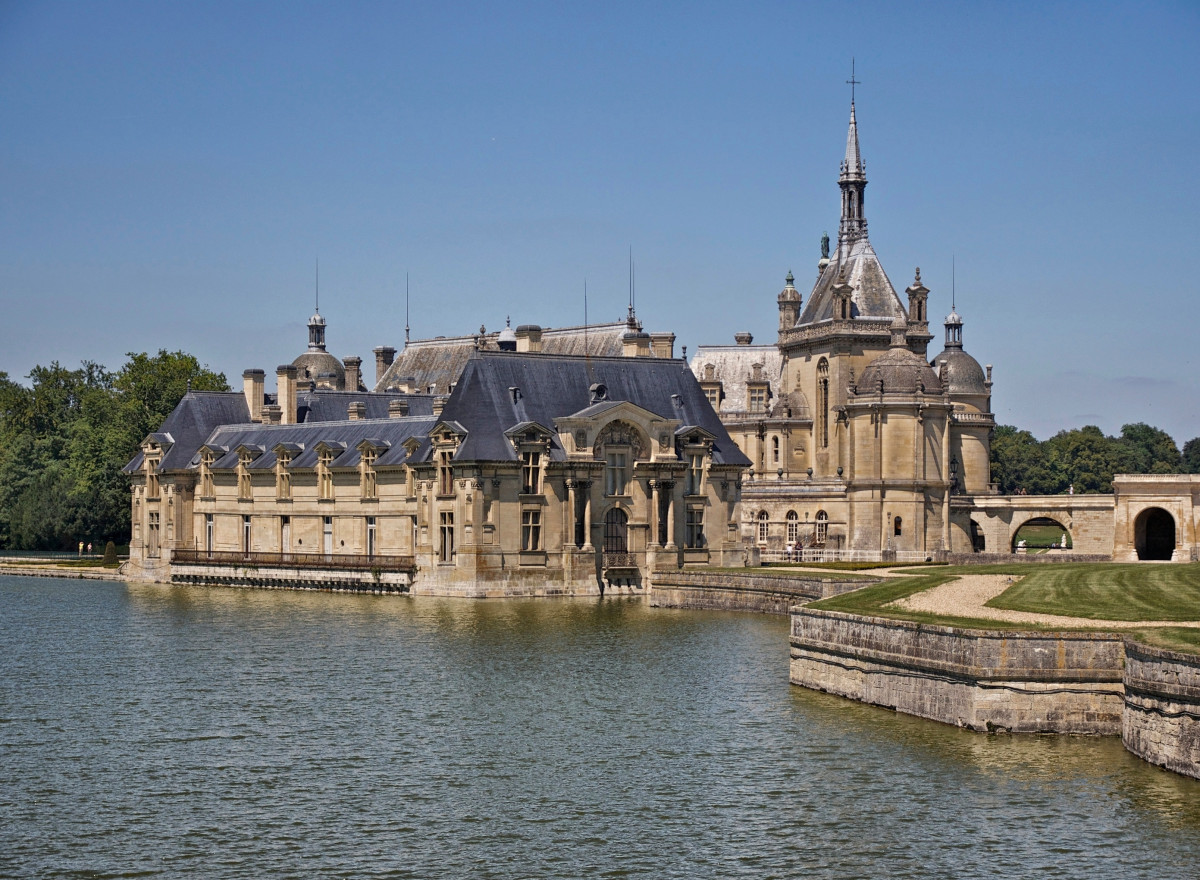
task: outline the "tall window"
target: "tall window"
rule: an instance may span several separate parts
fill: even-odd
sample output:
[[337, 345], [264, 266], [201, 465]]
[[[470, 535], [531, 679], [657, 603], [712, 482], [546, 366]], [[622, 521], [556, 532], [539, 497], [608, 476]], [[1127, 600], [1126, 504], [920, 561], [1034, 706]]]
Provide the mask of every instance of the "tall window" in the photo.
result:
[[238, 497], [242, 500], [250, 500], [252, 496], [251, 476], [248, 470], [249, 456], [244, 454], [239, 456], [239, 460], [237, 469], [238, 489]]
[[902, 518], [898, 516], [894, 518], [893, 526], [894, 530], [893, 532], [894, 536], [902, 536]]
[[205, 516], [205, 549], [206, 555], [211, 556], [213, 551], [214, 527], [214, 515], [208, 512]]
[[685, 539], [687, 548], [697, 549], [704, 547], [703, 506], [693, 505], [686, 509], [686, 528]]
[[767, 543], [769, 532], [769, 514], [765, 511], [761, 511], [758, 515], [757, 521], [758, 543], [763, 544]]
[[817, 513], [816, 519], [815, 542], [822, 545], [826, 543], [828, 535], [828, 514], [822, 510]]
[[714, 411], [719, 411], [720, 399], [720, 387], [710, 387], [705, 389], [705, 393], [708, 400]]
[[799, 519], [798, 514], [794, 511], [788, 511], [786, 517], [787, 539], [787, 543], [794, 545], [798, 543], [799, 537]]
[[522, 452], [522, 494], [539, 494], [541, 490], [541, 453], [536, 450]]
[[778, 436], [772, 436], [772, 451], [773, 463], [777, 465], [780, 463], [780, 440]]
[[624, 452], [608, 452], [606, 456], [606, 495], [625, 495], [628, 476], [628, 455]]
[[366, 553], [368, 557], [373, 557], [376, 553], [377, 529], [376, 518], [372, 516], [366, 518]]
[[160, 526], [159, 512], [151, 512], [148, 514], [147, 555], [152, 558], [159, 556], [160, 538], [159, 530]]
[[252, 547], [252, 524], [250, 515], [242, 515], [242, 550], [243, 554], [250, 554]]
[[453, 561], [455, 554], [454, 512], [441, 512], [440, 517], [440, 536], [439, 559], [443, 562], [449, 562]]
[[829, 362], [823, 358], [819, 362], [817, 371], [818, 381], [817, 393], [818, 401], [819, 440], [822, 447], [827, 448], [829, 444]]
[[452, 466], [451, 468], [451, 451], [447, 450], [439, 451], [437, 458], [438, 466], [439, 494], [444, 495], [449, 495], [454, 493]]
[[766, 410], [767, 396], [767, 388], [764, 386], [751, 386], [749, 389], [749, 411], [760, 412]]
[[686, 479], [685, 494], [692, 495], [702, 494], [703, 488], [704, 464], [704, 453], [696, 452], [688, 455], [688, 468]]
[[211, 467], [214, 460], [213, 452], [205, 451], [201, 453], [200, 472], [200, 495], [204, 497], [213, 497], [214, 493], [213, 477]]
[[522, 513], [522, 550], [534, 551], [541, 549], [541, 511], [537, 509], [524, 509]]
[[331, 559], [333, 552], [333, 525], [331, 516], [324, 516], [322, 527], [323, 552], [327, 560]]
[[291, 544], [290, 537], [291, 533], [290, 524], [290, 516], [280, 516], [280, 553], [289, 553], [291, 549]]
[[288, 470], [290, 463], [290, 453], [280, 451], [277, 457], [275, 469], [276, 485], [276, 494], [278, 499], [287, 499], [291, 498], [291, 476]]
[[318, 497], [322, 499], [330, 499], [334, 498], [331, 468], [333, 453], [331, 449], [323, 449], [319, 451], [318, 462], [318, 486], [319, 490]]
[[159, 461], [158, 457], [153, 457], [147, 456], [145, 460], [146, 484], [146, 497], [149, 499], [156, 499], [160, 497], [160, 489], [158, 469]]
[[628, 518], [624, 511], [614, 507], [605, 516], [605, 532], [603, 552], [608, 553], [628, 553]]
[[376, 473], [374, 467], [377, 456], [376, 450], [369, 448], [364, 448], [361, 453], [360, 468], [360, 483], [361, 497], [365, 499], [373, 499], [377, 497]]

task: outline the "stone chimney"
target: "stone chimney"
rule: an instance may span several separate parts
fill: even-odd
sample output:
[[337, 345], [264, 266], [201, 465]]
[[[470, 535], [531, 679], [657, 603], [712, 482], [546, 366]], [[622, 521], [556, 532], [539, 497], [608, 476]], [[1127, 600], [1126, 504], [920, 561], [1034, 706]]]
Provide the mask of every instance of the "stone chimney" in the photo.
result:
[[651, 356], [651, 339], [650, 334], [644, 332], [630, 329], [622, 336], [622, 356], [627, 357], [638, 357]]
[[654, 357], [659, 358], [670, 359], [674, 357], [673, 350], [675, 339], [675, 334], [668, 332], [658, 332], [650, 334], [651, 346]]
[[751, 345], [753, 341], [753, 337], [751, 333], [746, 331], [742, 331], [734, 334], [736, 344], [746, 346]]
[[361, 380], [361, 370], [362, 358], [355, 356], [348, 356], [343, 361], [345, 369], [345, 390], [350, 391], [358, 391]]
[[409, 409], [408, 402], [404, 400], [394, 399], [389, 402], [388, 413], [388, 418], [400, 418], [408, 415]]
[[376, 385], [380, 382], [388, 369], [392, 365], [397, 350], [393, 347], [387, 346], [381, 346], [373, 349], [375, 355], [376, 367]]
[[516, 352], [540, 353], [542, 349], [542, 328], [537, 324], [519, 325], [516, 331]]
[[438, 417], [442, 412], [447, 398], [443, 395], [439, 395], [434, 397], [432, 402], [433, 416]]
[[264, 404], [265, 372], [261, 369], [246, 369], [243, 374], [244, 392], [251, 422], [263, 422], [262, 409]]
[[288, 425], [296, 423], [297, 415], [297, 383], [298, 369], [293, 363], [277, 366], [277, 399], [281, 417], [280, 424]]
[[262, 420], [264, 424], [280, 424], [281, 418], [281, 410], [277, 403], [263, 406], [262, 415]]
[[348, 416], [349, 420], [361, 420], [366, 418], [366, 403], [362, 401], [353, 401], [348, 406]]

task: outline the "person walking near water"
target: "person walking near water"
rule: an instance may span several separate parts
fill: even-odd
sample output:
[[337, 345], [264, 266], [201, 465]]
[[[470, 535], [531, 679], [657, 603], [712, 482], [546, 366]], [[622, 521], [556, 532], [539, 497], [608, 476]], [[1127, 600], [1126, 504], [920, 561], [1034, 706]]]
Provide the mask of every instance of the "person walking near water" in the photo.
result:
[[83, 552], [84, 548], [84, 542], [80, 541], [78, 545], [78, 557], [82, 557]]

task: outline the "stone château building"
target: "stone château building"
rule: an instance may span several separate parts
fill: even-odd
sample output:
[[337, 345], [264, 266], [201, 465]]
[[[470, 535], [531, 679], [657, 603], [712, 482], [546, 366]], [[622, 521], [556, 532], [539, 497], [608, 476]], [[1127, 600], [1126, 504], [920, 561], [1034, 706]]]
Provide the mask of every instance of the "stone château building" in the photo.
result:
[[684, 361], [672, 357], [670, 334], [645, 334], [631, 312], [626, 323], [552, 331], [529, 325], [465, 338], [411, 342], [397, 361], [394, 350], [377, 349], [377, 391], [364, 391], [354, 358], [335, 368], [325, 349], [325, 321], [318, 313], [310, 321], [310, 350], [277, 370], [277, 392], [265, 394], [263, 370], [246, 370], [243, 393], [189, 393], [126, 469], [133, 483], [133, 530], [128, 574], [161, 580], [284, 585], [315, 583], [465, 595], [580, 594], [641, 589], [649, 572], [742, 561], [736, 502], [748, 461], [728, 435]]

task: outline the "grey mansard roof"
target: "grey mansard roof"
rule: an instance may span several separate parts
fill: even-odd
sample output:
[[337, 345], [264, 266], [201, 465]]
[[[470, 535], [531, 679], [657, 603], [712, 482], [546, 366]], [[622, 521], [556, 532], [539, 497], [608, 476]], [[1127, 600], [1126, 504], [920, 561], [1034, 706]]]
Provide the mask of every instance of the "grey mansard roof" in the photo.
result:
[[[402, 385], [408, 376], [417, 390], [426, 391], [433, 385], [435, 394], [448, 394], [466, 366], [468, 360], [476, 349], [476, 337], [472, 335], [410, 341], [375, 386], [378, 391]], [[546, 355], [589, 355], [595, 357], [621, 356], [623, 348], [622, 336], [629, 329], [626, 322], [615, 322], [586, 327], [547, 328], [542, 331], [542, 353]], [[500, 333], [492, 332], [483, 337], [484, 350], [495, 350]]]
[[[237, 467], [239, 446], [258, 446], [264, 451], [248, 467], [253, 470], [269, 470], [276, 465], [276, 450], [281, 444], [296, 447], [288, 467], [302, 469], [315, 467], [318, 459], [318, 447], [322, 444], [335, 448], [332, 468], [352, 468], [357, 466], [361, 456], [358, 446], [366, 440], [378, 447], [387, 446], [375, 462], [376, 468], [403, 463], [408, 457], [404, 442], [414, 437], [426, 446], [426, 437], [439, 420], [431, 416], [313, 422], [296, 425], [269, 425], [241, 424], [225, 425], [214, 430], [206, 442], [199, 445], [187, 466], [193, 468], [198, 467], [200, 460], [199, 450], [202, 446], [217, 447], [228, 451], [216, 458], [212, 466], [215, 471]], [[421, 448], [417, 449], [417, 457], [421, 458]]]
[[868, 239], [864, 235], [851, 243], [840, 246], [819, 277], [797, 321], [796, 327], [833, 318], [833, 286], [838, 283], [839, 274], [844, 271], [846, 281], [853, 289], [852, 300], [854, 318], [878, 318], [890, 321], [898, 315], [905, 316], [906, 310], [881, 265]]
[[[504, 432], [523, 422], [534, 422], [554, 430], [555, 420], [595, 408], [588, 388], [598, 383], [607, 387], [607, 402], [626, 401], [665, 418], [704, 428], [714, 436], [713, 462], [747, 466], [751, 464], [732, 441], [685, 362], [679, 359], [574, 357], [483, 351], [470, 358], [441, 416], [444, 421], [455, 420], [467, 428], [468, 436], [456, 455], [456, 460], [509, 461], [517, 457]], [[555, 439], [550, 451], [551, 460], [564, 460], [565, 454]]]
[[[170, 435], [171, 444], [159, 465], [160, 471], [184, 468], [194, 453], [219, 425], [234, 423], [245, 423], [249, 421], [249, 414], [244, 395], [240, 392], [203, 392], [189, 391], [159, 428], [156, 433]], [[140, 451], [125, 467], [123, 472], [130, 473], [142, 467], [143, 455]]]

